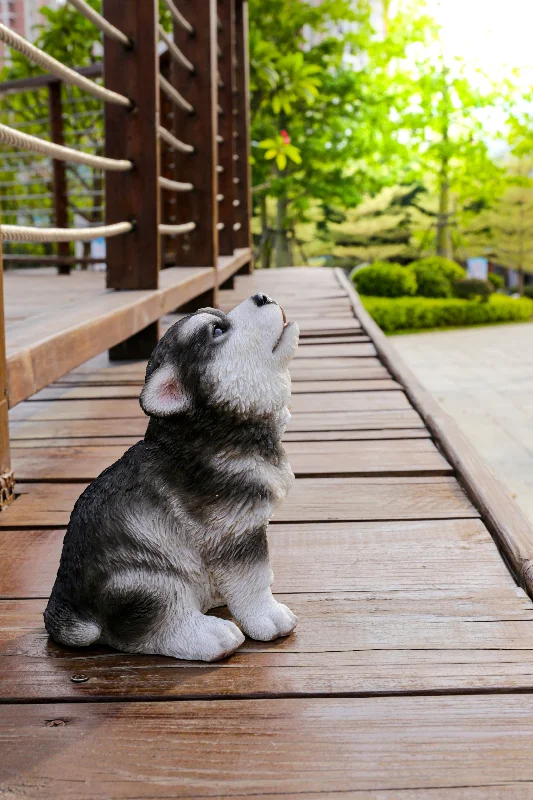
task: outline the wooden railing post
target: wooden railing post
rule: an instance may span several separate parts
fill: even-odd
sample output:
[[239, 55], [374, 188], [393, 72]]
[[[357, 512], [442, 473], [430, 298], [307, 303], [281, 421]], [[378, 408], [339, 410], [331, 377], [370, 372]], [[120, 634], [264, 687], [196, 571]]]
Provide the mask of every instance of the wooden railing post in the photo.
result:
[[[106, 87], [129, 97], [135, 105], [130, 109], [107, 103], [105, 109], [105, 156], [113, 158], [126, 158], [135, 162], [133, 172], [106, 172], [106, 224], [126, 220], [135, 221], [135, 228], [132, 233], [107, 239], [107, 287], [119, 290], [158, 289], [160, 258], [160, 237], [158, 228], [160, 220], [159, 161], [159, 89], [157, 45], [158, 0], [127, 2], [121, 0], [103, 0], [103, 15], [131, 39], [130, 49], [106, 36], [104, 42], [104, 80]], [[153, 323], [110, 351], [111, 358], [123, 359], [148, 357], [158, 341], [159, 323]]]
[[[235, 106], [236, 118], [236, 152], [238, 156], [236, 163], [236, 174], [239, 204], [237, 209], [236, 220], [241, 225], [235, 233], [234, 244], [235, 248], [252, 247], [251, 230], [251, 211], [252, 213], [250, 162], [249, 85], [248, 19], [248, 5], [247, 0], [235, 0], [236, 80]], [[252, 259], [241, 272], [253, 272], [253, 266]]]
[[8, 421], [8, 396], [6, 350], [4, 307], [3, 276], [3, 268], [1, 248], [1, 234], [0, 237], [0, 510], [12, 502], [14, 498], [14, 476], [10, 464], [9, 432]]
[[233, 255], [235, 234], [233, 226], [236, 221], [236, 205], [239, 201], [236, 182], [236, 161], [238, 157], [236, 150], [234, 102], [235, 80], [235, 0], [218, 0], [218, 16], [220, 23], [218, 34], [218, 47], [220, 55], [218, 66], [219, 85], [218, 89], [219, 117], [219, 163], [223, 170], [219, 175], [219, 221], [223, 226], [219, 232], [219, 249], [221, 255]]
[[[53, 159], [53, 190], [55, 226], [63, 228], [68, 227], [68, 210], [66, 168], [64, 161]], [[48, 88], [49, 121], [51, 137], [51, 141], [60, 145], [64, 145], [64, 138], [62, 108], [62, 84], [60, 80], [49, 83]], [[68, 258], [71, 254], [71, 247], [69, 243], [63, 242], [57, 244], [57, 256]], [[58, 274], [66, 275], [70, 274], [71, 266], [68, 262], [59, 262], [58, 267]]]
[[[216, 197], [218, 192], [217, 115], [217, 23], [216, 0], [180, 0], [179, 8], [183, 15], [193, 27], [194, 31], [191, 35], [179, 25], [174, 23], [174, 40], [182, 52], [194, 64], [194, 73], [184, 70], [180, 65], [173, 63], [171, 68], [172, 84], [194, 107], [194, 114], [174, 108], [173, 131], [175, 136], [185, 142], [194, 145], [196, 151], [192, 154], [176, 153], [177, 179], [194, 183], [194, 190], [180, 196], [178, 203], [178, 222], [196, 221], [196, 229], [189, 234], [177, 237], [176, 252], [176, 263], [181, 266], [205, 266], [216, 267], [218, 259], [218, 214]], [[197, 301], [213, 307], [217, 302], [217, 287]]]

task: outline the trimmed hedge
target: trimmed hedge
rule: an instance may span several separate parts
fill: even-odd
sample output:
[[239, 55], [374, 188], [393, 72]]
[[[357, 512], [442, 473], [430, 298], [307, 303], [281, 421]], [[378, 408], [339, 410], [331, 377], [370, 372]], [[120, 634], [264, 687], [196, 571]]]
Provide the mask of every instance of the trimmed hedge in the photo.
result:
[[353, 274], [353, 281], [360, 294], [391, 298], [395, 298], [415, 294], [417, 287], [416, 279], [414, 273], [398, 264], [376, 261], [372, 265], [362, 268]]
[[466, 270], [454, 261], [440, 256], [429, 256], [410, 263], [408, 266], [416, 271], [421, 267], [443, 275], [451, 283], [456, 280], [462, 279], [466, 277]]
[[444, 298], [452, 296], [452, 285], [445, 273], [422, 260], [409, 265], [409, 269], [413, 271], [416, 277], [417, 285], [417, 296], [436, 298]]
[[472, 300], [476, 298], [484, 302], [488, 300], [489, 296], [494, 292], [494, 286], [487, 280], [472, 278], [466, 278], [454, 282], [454, 292], [456, 297], [467, 300]]
[[442, 327], [455, 327], [493, 323], [498, 322], [527, 321], [533, 317], [533, 300], [525, 298], [516, 299], [501, 295], [492, 295], [487, 302], [481, 302], [456, 299], [437, 299], [417, 297], [405, 297], [393, 299], [370, 296], [360, 296], [364, 306], [379, 326], [387, 333], [410, 329], [428, 329]]
[[533, 300], [533, 284], [530, 284], [524, 288], [523, 294], [524, 296]]

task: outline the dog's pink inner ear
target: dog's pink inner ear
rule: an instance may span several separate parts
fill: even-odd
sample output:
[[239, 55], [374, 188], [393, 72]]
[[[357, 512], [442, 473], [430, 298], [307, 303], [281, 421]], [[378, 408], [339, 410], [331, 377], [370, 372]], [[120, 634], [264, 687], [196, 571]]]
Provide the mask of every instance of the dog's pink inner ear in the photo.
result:
[[153, 416], [170, 416], [181, 412], [187, 407], [187, 399], [171, 365], [167, 365], [158, 368], [150, 377], [143, 388], [140, 399], [141, 405], [146, 414]]

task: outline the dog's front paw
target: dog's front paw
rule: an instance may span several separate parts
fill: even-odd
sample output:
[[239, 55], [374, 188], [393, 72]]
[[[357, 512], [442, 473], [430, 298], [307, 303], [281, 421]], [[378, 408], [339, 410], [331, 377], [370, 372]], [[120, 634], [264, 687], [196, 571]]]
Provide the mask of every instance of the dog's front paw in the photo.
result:
[[250, 612], [246, 619], [239, 620], [246, 634], [251, 638], [262, 641], [270, 641], [280, 637], [288, 636], [294, 629], [298, 619], [288, 607], [274, 600], [267, 605], [263, 605], [252, 610]]
[[199, 615], [185, 625], [181, 626], [178, 639], [170, 646], [165, 654], [178, 658], [210, 662], [217, 661], [231, 655], [244, 641], [244, 636], [239, 628], [231, 621], [209, 616]]

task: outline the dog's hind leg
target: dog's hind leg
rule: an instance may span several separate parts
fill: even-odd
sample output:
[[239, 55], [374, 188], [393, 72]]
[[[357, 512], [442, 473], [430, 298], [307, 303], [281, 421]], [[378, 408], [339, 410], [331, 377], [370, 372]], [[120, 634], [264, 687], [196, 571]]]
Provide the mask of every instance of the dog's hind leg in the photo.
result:
[[201, 600], [195, 588], [188, 580], [164, 573], [127, 573], [116, 574], [105, 590], [105, 606], [107, 613], [101, 641], [117, 649], [135, 653], [156, 654], [191, 660], [216, 661], [233, 653], [244, 642], [244, 636], [236, 625], [232, 622], [203, 614], [201, 610]]

